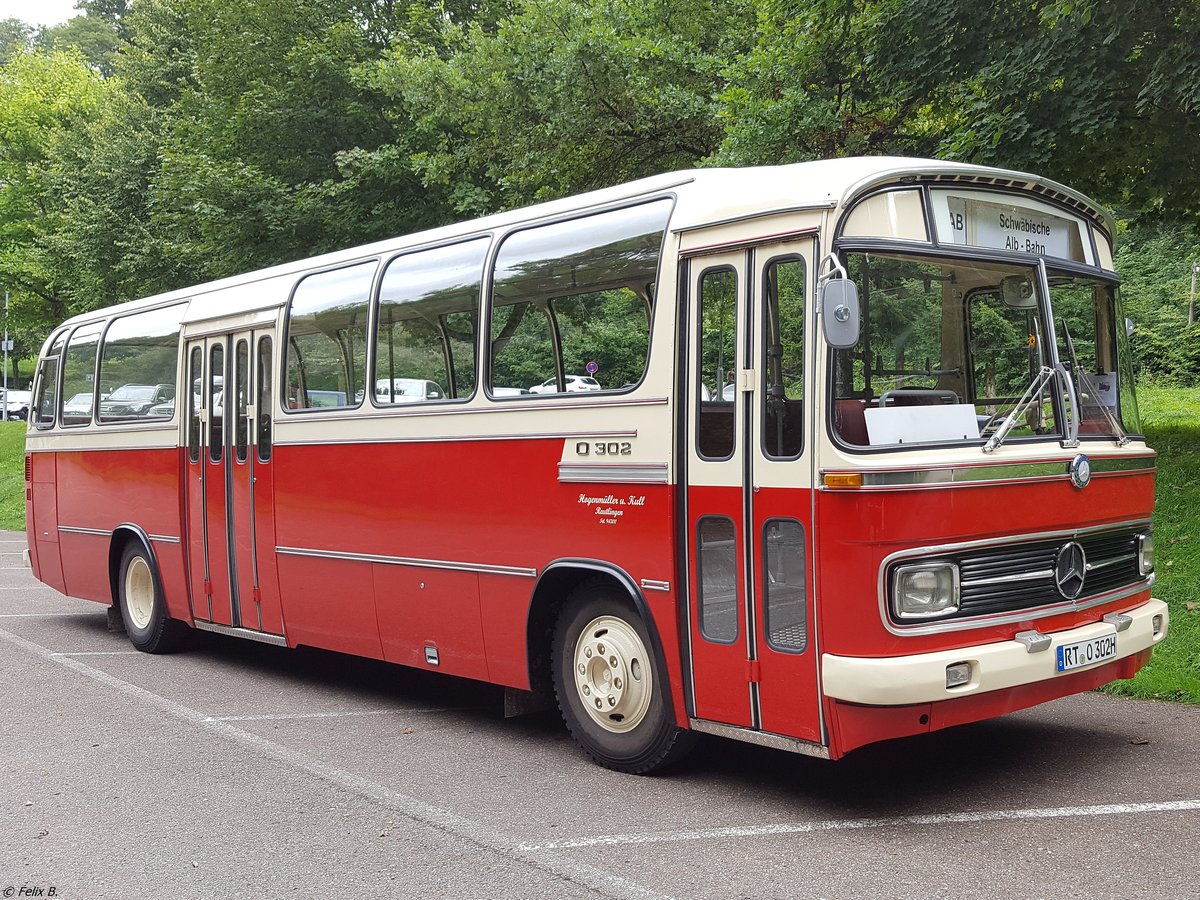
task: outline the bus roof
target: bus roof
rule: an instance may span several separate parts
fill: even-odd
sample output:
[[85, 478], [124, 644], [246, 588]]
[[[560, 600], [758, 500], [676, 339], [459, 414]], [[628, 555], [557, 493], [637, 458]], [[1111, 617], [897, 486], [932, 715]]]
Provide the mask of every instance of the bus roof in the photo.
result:
[[[715, 224], [793, 210], [840, 207], [870, 187], [911, 177], [914, 182], [934, 181], [961, 182], [1031, 190], [1074, 208], [1112, 234], [1112, 218], [1092, 200], [1068, 187], [1031, 174], [964, 163], [916, 158], [879, 156], [831, 159], [772, 166], [681, 170], [458, 223], [319, 255], [110, 306], [70, 318], [67, 325], [176, 302], [195, 300], [207, 294], [241, 288], [238, 310], [275, 308], [286, 302], [292, 277], [303, 272], [475, 235], [512, 228], [528, 221], [550, 218], [656, 194], [673, 193], [678, 201], [670, 225], [672, 232], [683, 232]], [[226, 311], [191, 303], [183, 322], [207, 320]], [[279, 290], [263, 289], [274, 279], [279, 279]]]

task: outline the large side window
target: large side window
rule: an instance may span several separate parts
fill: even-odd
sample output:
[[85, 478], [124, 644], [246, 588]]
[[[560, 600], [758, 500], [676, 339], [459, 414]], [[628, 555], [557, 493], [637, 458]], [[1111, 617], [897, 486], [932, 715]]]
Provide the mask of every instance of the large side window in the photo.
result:
[[91, 423], [93, 408], [97, 351], [102, 327], [102, 322], [78, 327], [71, 335], [63, 361], [63, 383], [61, 401], [60, 421], [65, 426], [85, 425]]
[[655, 282], [671, 201], [665, 200], [523, 230], [506, 237], [498, 254], [493, 275], [493, 305], [490, 325], [492, 393], [500, 396], [528, 391], [541, 394], [627, 389], [641, 380], [647, 364]]
[[287, 388], [288, 409], [339, 408], [359, 405], [364, 397], [365, 350], [370, 289], [376, 266], [374, 261], [308, 276], [296, 288], [288, 313], [286, 358]]
[[704, 273], [700, 281], [700, 301], [698, 305], [700, 344], [698, 357], [700, 370], [696, 383], [699, 392], [697, 426], [698, 451], [703, 458], [726, 459], [733, 455], [735, 442], [736, 356], [736, 321], [737, 275], [732, 269], [715, 269]]
[[99, 368], [99, 417], [101, 422], [107, 422], [150, 419], [164, 421], [173, 417], [175, 407], [179, 336], [184, 305], [177, 305], [121, 317], [113, 320], [104, 337]]
[[65, 331], [55, 336], [44, 356], [40, 359], [37, 372], [34, 402], [30, 412], [31, 419], [35, 427], [45, 429], [53, 426], [57, 410], [58, 380], [61, 359], [66, 337]]
[[385, 405], [470, 397], [474, 391], [476, 329], [483, 264], [489, 244], [488, 239], [479, 239], [404, 255], [387, 264], [380, 289], [373, 378], [374, 402]]

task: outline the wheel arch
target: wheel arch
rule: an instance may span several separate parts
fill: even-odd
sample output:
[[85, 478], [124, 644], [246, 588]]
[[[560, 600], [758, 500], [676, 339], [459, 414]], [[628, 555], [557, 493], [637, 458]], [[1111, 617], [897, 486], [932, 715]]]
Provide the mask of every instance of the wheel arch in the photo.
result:
[[121, 563], [127, 547], [132, 543], [140, 546], [147, 554], [151, 574], [156, 589], [160, 596], [164, 596], [157, 558], [148, 535], [140, 526], [130, 523], [123, 523], [114, 528], [110, 542], [108, 558], [109, 577], [113, 608], [119, 608], [120, 588], [119, 584]]
[[[584, 558], [560, 558], [543, 568], [535, 586], [527, 615], [526, 632], [526, 656], [531, 689], [538, 692], [550, 690], [550, 653], [555, 622], [568, 597], [580, 586], [591, 581], [604, 580], [627, 596], [645, 625], [656, 663], [669, 685], [671, 676], [657, 625], [642, 591], [632, 577], [620, 567], [610, 562]], [[674, 717], [672, 692], [668, 686], [663, 695]]]

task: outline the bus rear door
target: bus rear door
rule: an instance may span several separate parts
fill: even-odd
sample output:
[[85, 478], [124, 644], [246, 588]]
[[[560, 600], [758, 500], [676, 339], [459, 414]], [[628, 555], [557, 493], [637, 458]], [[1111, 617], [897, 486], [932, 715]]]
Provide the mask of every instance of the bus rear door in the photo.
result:
[[188, 342], [187, 365], [190, 386], [187, 428], [187, 515], [193, 611], [197, 621], [273, 636], [283, 635], [283, 624], [274, 575], [271, 438], [273, 336], [266, 330], [220, 333]]

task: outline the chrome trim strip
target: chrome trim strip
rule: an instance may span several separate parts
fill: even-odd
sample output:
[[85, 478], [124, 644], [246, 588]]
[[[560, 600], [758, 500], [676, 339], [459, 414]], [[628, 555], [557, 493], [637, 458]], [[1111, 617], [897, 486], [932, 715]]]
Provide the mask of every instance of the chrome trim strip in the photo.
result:
[[[283, 417], [275, 417], [274, 423], [310, 421], [368, 421], [379, 418], [405, 418], [410, 416], [429, 417], [505, 413], [518, 411], [667, 405], [670, 399], [665, 396], [641, 398], [606, 397], [602, 392], [566, 392], [544, 395], [529, 395], [524, 399], [520, 397], [506, 397], [476, 402], [471, 399], [430, 403], [393, 404], [395, 408], [387, 406], [370, 407], [361, 405], [352, 407], [313, 408], [300, 411], [290, 411]], [[596, 397], [589, 400], [551, 400], [542, 401], [530, 398], [543, 396], [548, 398], [577, 397]]]
[[537, 568], [531, 568], [441, 560], [400, 557], [372, 554], [277, 546], [275, 550], [277, 554], [402, 566], [491, 574], [536, 578], [538, 573]]
[[829, 751], [827, 747], [814, 743], [769, 732], [759, 731], [690, 717], [689, 726], [696, 731], [776, 749], [784, 750], [818, 758], [829, 759]]
[[179, 544], [181, 543], [181, 538], [176, 536], [148, 534], [150, 535], [147, 535], [152, 542]]
[[194, 627], [199, 630], [217, 633], [281, 647], [288, 647], [287, 641], [284, 636], [265, 633], [243, 628], [227, 626], [201, 620], [194, 620]]
[[1019, 574], [968, 580], [962, 580], [961, 587], [971, 587], [1018, 581], [1035, 580], [1040, 578], [1053, 577], [1054, 573], [1052, 569], [1048, 569]]
[[1136, 559], [1136, 554], [1132, 553], [1125, 555], [1111, 558], [1099, 563], [1086, 562], [1085, 571], [1088, 572], [1098, 569], [1102, 569], [1115, 564], [1127, 562]]
[[672, 589], [669, 581], [664, 581], [648, 579], [641, 579], [640, 586], [645, 590], [668, 592]]
[[[876, 471], [832, 469], [820, 471], [819, 490], [831, 490], [822, 483], [824, 474], [861, 474], [863, 481], [860, 488], [837, 488], [832, 490], [892, 490], [914, 488], [934, 488], [961, 485], [965, 486], [996, 483], [1028, 482], [1069, 479], [1069, 459], [1051, 461], [990, 464], [967, 464], [956, 466], [921, 468], [910, 468]], [[1092, 476], [1135, 474], [1156, 471], [1155, 456], [1125, 457], [1091, 458]]]
[[609, 483], [668, 484], [668, 465], [664, 463], [572, 463], [559, 462], [558, 467], [558, 482], [563, 483]]
[[436, 443], [521, 440], [559, 440], [587, 438], [636, 438], [639, 433], [635, 430], [494, 434], [397, 436], [367, 438], [333, 438], [319, 440], [275, 440], [272, 446], [301, 446], [335, 444], [384, 444], [407, 443]]
[[1085, 535], [1132, 528], [1150, 527], [1150, 519], [1140, 519], [1076, 529], [1010, 535], [1005, 537], [905, 549], [890, 554], [881, 561], [877, 578], [878, 607], [881, 620], [888, 631], [896, 636], [937, 634], [1033, 620], [1071, 612], [1082, 611], [1104, 603], [1124, 598], [1148, 589], [1154, 584], [1155, 578], [1153, 573], [1134, 584], [1105, 593], [1039, 607], [911, 627], [895, 626], [888, 614], [885, 574], [889, 566], [898, 560], [919, 556], [933, 556], [983, 548], [1065, 538], [1072, 539]]
[[61, 533], [81, 534], [108, 537], [112, 537], [112, 531], [108, 530], [59, 525], [57, 530]]

